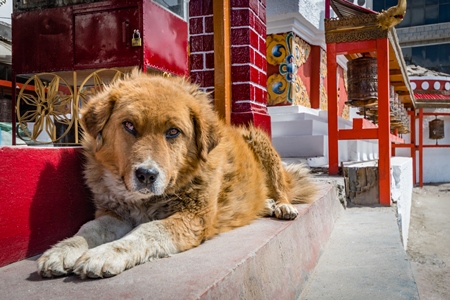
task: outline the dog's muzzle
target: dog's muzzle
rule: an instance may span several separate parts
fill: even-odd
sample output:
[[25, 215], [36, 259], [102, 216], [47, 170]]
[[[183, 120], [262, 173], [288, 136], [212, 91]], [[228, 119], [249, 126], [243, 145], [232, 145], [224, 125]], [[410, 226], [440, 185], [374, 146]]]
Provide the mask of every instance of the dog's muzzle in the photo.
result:
[[146, 169], [148, 168], [141, 168], [143, 167], [136, 169], [135, 174], [136, 177], [138, 181], [142, 184], [146, 186], [153, 184], [157, 179], [159, 174], [158, 170], [154, 168]]
[[140, 166], [135, 169], [134, 174], [135, 189], [139, 192], [143, 194], [153, 193], [154, 194], [159, 195], [163, 193], [165, 184], [165, 177], [163, 173], [156, 167], [151, 167], [147, 168], [147, 167]]

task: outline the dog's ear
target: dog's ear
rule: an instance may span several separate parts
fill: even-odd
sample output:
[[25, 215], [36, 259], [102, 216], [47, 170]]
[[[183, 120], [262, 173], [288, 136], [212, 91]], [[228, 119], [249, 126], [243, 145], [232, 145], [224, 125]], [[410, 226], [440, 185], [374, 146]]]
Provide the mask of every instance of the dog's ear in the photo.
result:
[[114, 108], [116, 102], [118, 98], [118, 95], [105, 91], [91, 98], [85, 108], [83, 108], [82, 113], [81, 124], [84, 131], [91, 136], [97, 140], [97, 149], [101, 148], [102, 141], [102, 137], [101, 133], [105, 125], [109, 119]]
[[191, 112], [194, 127], [195, 139], [197, 147], [198, 158], [206, 162], [208, 153], [218, 145], [220, 139], [219, 126], [220, 121], [212, 106], [209, 94], [202, 91], [194, 84], [190, 84], [185, 81], [184, 84], [185, 89], [195, 98]]
[[194, 126], [195, 136], [195, 140], [197, 147], [198, 158], [206, 162], [208, 153], [218, 145], [219, 141], [218, 126], [217, 122], [218, 122], [217, 118], [213, 112], [193, 112], [192, 117]]
[[212, 106], [209, 94], [201, 90], [197, 84], [190, 82], [188, 78], [180, 77], [171, 77], [167, 79], [171, 80], [182, 89], [194, 98], [190, 105], [192, 122], [194, 127], [195, 140], [197, 147], [198, 158], [203, 161], [206, 161], [208, 153], [218, 145], [220, 137], [219, 131], [219, 119]]

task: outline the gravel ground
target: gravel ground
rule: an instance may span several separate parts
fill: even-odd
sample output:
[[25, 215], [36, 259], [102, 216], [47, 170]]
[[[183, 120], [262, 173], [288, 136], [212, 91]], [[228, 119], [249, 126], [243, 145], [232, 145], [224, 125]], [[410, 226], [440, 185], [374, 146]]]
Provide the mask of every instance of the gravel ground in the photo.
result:
[[412, 215], [411, 220], [407, 253], [408, 252], [421, 299], [425, 300], [446, 299], [450, 299], [450, 183], [443, 183], [441, 184], [433, 184], [426, 185], [422, 188], [413, 188], [413, 196]]

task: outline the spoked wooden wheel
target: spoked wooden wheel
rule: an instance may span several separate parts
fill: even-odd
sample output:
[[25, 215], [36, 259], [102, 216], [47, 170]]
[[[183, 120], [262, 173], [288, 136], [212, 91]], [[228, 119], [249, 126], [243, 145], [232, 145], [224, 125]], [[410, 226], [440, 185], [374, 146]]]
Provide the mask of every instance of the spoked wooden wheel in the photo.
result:
[[87, 104], [87, 103], [92, 96], [104, 90], [107, 85], [112, 83], [118, 79], [122, 78], [124, 74], [120, 71], [116, 69], [101, 69], [93, 72], [88, 76], [84, 80], [81, 84], [79, 88], [77, 103], [78, 103], [79, 107], [82, 107]]
[[[56, 142], [68, 134], [73, 124], [74, 120], [72, 117], [73, 108], [72, 104], [74, 99], [72, 89], [68, 83], [58, 75], [50, 73], [42, 73], [31, 76], [25, 83], [19, 93], [17, 101], [17, 113], [18, 127], [23, 132], [18, 136], [23, 139], [32, 141], [43, 144], [48, 144]], [[30, 131], [28, 128], [29, 123], [35, 124]], [[30, 87], [34, 89], [34, 93], [30, 92]], [[63, 129], [57, 130], [57, 126]]]

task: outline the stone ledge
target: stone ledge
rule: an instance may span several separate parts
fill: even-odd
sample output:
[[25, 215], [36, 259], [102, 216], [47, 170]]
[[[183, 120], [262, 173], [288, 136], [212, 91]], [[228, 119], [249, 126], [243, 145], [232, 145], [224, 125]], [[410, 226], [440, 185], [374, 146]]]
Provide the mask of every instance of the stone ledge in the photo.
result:
[[336, 220], [343, 209], [336, 196], [334, 186], [322, 183], [317, 201], [309, 205], [298, 205], [299, 217], [293, 221], [281, 221], [274, 219], [260, 219], [251, 224], [220, 235], [194, 249], [167, 258], [154, 261], [131, 269], [115, 277], [107, 279], [82, 281], [75, 276], [46, 280], [40, 278], [36, 271], [35, 257], [8, 265], [0, 269], [0, 289], [4, 299], [80, 299], [101, 298], [155, 299], [293, 299], [299, 296], [307, 280], [314, 269], [332, 231]]

